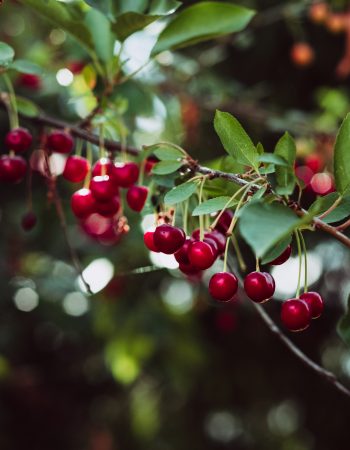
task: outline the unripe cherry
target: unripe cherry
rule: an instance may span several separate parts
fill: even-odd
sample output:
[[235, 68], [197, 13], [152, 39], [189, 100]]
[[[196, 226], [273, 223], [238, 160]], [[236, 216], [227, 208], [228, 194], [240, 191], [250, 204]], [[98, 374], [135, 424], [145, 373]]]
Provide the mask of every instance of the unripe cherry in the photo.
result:
[[184, 231], [180, 228], [168, 224], [164, 224], [157, 227], [154, 233], [154, 242], [159, 251], [166, 254], [173, 254], [182, 247], [185, 241], [186, 237]]
[[140, 212], [143, 208], [146, 202], [148, 194], [148, 188], [144, 186], [133, 186], [128, 189], [126, 197], [127, 202], [129, 207], [133, 210], [137, 212]]
[[311, 314], [310, 309], [307, 303], [303, 300], [294, 298], [286, 301], [282, 304], [281, 315], [281, 320], [285, 327], [291, 331], [301, 331], [306, 329], [310, 325], [311, 319]]
[[95, 198], [92, 195], [90, 189], [84, 188], [77, 191], [72, 195], [71, 200], [71, 207], [74, 214], [77, 218], [83, 219], [95, 212], [96, 202]]
[[238, 287], [238, 282], [237, 278], [233, 273], [225, 272], [220, 272], [213, 275], [210, 280], [209, 285], [209, 292], [213, 298], [219, 301], [225, 302], [230, 301], [237, 291]]
[[74, 140], [70, 134], [62, 130], [54, 130], [48, 135], [47, 140], [47, 147], [50, 151], [63, 154], [67, 154], [71, 152], [73, 148], [74, 144]]
[[27, 166], [26, 160], [19, 156], [15, 156], [3, 155], [0, 159], [0, 181], [12, 183], [17, 183], [21, 181], [25, 177]]
[[83, 181], [86, 177], [90, 169], [90, 165], [89, 161], [85, 158], [80, 156], [74, 155], [68, 157], [66, 161], [64, 170], [62, 175], [66, 179], [71, 182], [77, 183]]
[[5, 143], [8, 149], [8, 150], [12, 150], [17, 153], [25, 151], [29, 149], [32, 143], [32, 136], [30, 132], [25, 128], [18, 127], [13, 129], [8, 132], [5, 138]]
[[216, 257], [215, 251], [212, 246], [207, 242], [201, 241], [197, 241], [192, 243], [190, 247], [188, 252], [189, 260], [192, 266], [198, 269], [203, 270], [207, 269], [212, 266], [215, 261]]
[[306, 302], [309, 307], [311, 314], [312, 319], [315, 319], [320, 317], [323, 311], [324, 307], [324, 303], [322, 298], [320, 294], [316, 292], [310, 292], [312, 291], [305, 293], [304, 292], [301, 296], [300, 294], [300, 299]]
[[133, 162], [127, 162], [125, 163], [115, 163], [114, 172], [114, 177], [118, 185], [122, 187], [126, 188], [130, 187], [136, 183], [139, 177], [139, 169], [137, 164]]
[[287, 261], [290, 257], [292, 248], [291, 245], [288, 245], [284, 251], [276, 258], [272, 261], [267, 264], [274, 265], [280, 265]]
[[262, 303], [270, 299], [273, 295], [275, 291], [275, 282], [273, 278], [269, 273], [265, 272], [259, 272], [255, 271], [250, 273], [245, 277], [244, 282], [244, 288], [247, 295], [253, 301], [258, 303]]

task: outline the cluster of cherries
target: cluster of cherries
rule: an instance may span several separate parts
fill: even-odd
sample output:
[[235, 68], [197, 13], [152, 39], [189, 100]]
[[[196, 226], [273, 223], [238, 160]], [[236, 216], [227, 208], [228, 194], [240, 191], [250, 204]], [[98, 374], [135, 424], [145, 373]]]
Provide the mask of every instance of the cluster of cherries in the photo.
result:
[[[148, 195], [148, 187], [136, 185], [139, 178], [139, 166], [134, 162], [121, 162], [115, 163], [107, 158], [102, 158], [96, 162], [92, 168], [90, 163], [86, 158], [76, 155], [69, 155], [74, 147], [74, 140], [70, 134], [62, 130], [54, 130], [46, 137], [45, 150], [48, 154], [56, 153], [68, 155], [62, 176], [67, 180], [73, 183], [88, 181], [87, 186], [76, 191], [71, 197], [71, 208], [75, 216], [79, 219], [82, 229], [90, 236], [107, 245], [113, 244], [119, 241], [122, 235], [129, 230], [126, 218], [122, 214], [120, 191], [121, 187], [127, 189], [126, 196], [126, 201], [131, 210], [139, 212], [143, 209]], [[9, 153], [0, 157], [0, 181], [10, 183], [18, 183], [25, 177], [27, 169], [27, 161], [19, 154], [26, 151], [31, 147], [33, 139], [31, 134], [27, 129], [18, 127], [8, 132], [5, 139], [5, 144]], [[35, 215], [31, 210], [22, 217], [22, 227], [26, 230], [32, 229], [35, 225], [37, 220]], [[147, 166], [145, 170], [150, 170]]]
[[[173, 254], [179, 265], [179, 270], [189, 277], [200, 276], [203, 270], [210, 268], [218, 257], [222, 256], [225, 251], [226, 243], [226, 233], [232, 218], [232, 211], [225, 211], [214, 230], [204, 233], [203, 240], [200, 240], [200, 230], [196, 228], [190, 237], [186, 237], [184, 230], [173, 225], [164, 223], [151, 230], [146, 231], [144, 235], [144, 242], [149, 251]], [[282, 323], [291, 331], [302, 331], [310, 325], [312, 319], [319, 318], [323, 310], [323, 300], [317, 292], [307, 292], [296, 298], [285, 301], [282, 306], [281, 317]], [[247, 296], [256, 303], [264, 303], [274, 295], [275, 289], [275, 282], [271, 274], [267, 272], [255, 271], [248, 274], [244, 280], [244, 289]], [[214, 299], [219, 302], [231, 302], [238, 290], [238, 279], [234, 273], [225, 271], [216, 273], [212, 276], [209, 282], [209, 292]], [[278, 257], [268, 264], [279, 265], [287, 261], [291, 254], [291, 244]]]

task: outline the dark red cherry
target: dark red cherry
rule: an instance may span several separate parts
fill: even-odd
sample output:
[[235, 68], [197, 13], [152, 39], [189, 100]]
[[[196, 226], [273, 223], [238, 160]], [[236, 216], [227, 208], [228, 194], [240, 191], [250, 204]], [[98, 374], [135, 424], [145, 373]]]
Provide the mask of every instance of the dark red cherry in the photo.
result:
[[12, 150], [17, 153], [19, 152], [23, 152], [29, 149], [32, 143], [32, 135], [27, 129], [23, 128], [15, 128], [8, 132], [5, 138], [5, 143], [8, 149], [8, 150]]
[[84, 157], [73, 155], [75, 156], [69, 156], [66, 161], [65, 167], [63, 173], [63, 177], [69, 181], [74, 183], [81, 182], [85, 179], [90, 169], [90, 164], [87, 159], [83, 158]]
[[289, 258], [290, 257], [292, 248], [291, 245], [288, 245], [284, 251], [276, 258], [272, 261], [267, 264], [274, 265], [280, 265], [287, 261]]
[[26, 160], [19, 156], [15, 156], [3, 155], [0, 159], [0, 181], [12, 183], [16, 183], [21, 181], [25, 177], [27, 166]]
[[92, 176], [94, 176], [109, 175], [112, 179], [114, 175], [114, 165], [112, 161], [110, 159], [106, 158], [100, 158], [94, 165], [92, 171]]
[[226, 272], [220, 272], [213, 275], [210, 280], [209, 285], [209, 291], [212, 297], [217, 300], [225, 302], [230, 301], [237, 291], [238, 287], [238, 280], [236, 276], [232, 273]]
[[181, 272], [189, 277], [197, 277], [199, 278], [201, 276], [202, 272], [201, 270], [195, 267], [190, 263], [186, 264], [184, 263], [180, 263], [179, 265], [179, 269]]
[[80, 225], [87, 235], [95, 239], [104, 234], [107, 233], [113, 223], [113, 219], [104, 217], [99, 214], [94, 212], [81, 220]]
[[144, 168], [144, 172], [148, 175], [151, 173], [154, 166], [160, 160], [155, 156], [151, 155], [146, 159]]
[[157, 227], [154, 233], [154, 243], [160, 252], [167, 254], [173, 254], [182, 247], [185, 241], [186, 237], [184, 231], [180, 228], [168, 224], [164, 224]]
[[139, 169], [137, 164], [133, 162], [127, 162], [125, 163], [115, 163], [114, 172], [114, 176], [118, 185], [125, 188], [131, 187], [133, 185], [137, 182], [139, 175]]
[[[218, 254], [220, 254], [224, 253], [226, 245], [226, 239], [224, 235], [216, 230], [215, 230], [211, 232], [205, 232], [204, 234], [204, 238], [208, 238], [215, 241], [216, 243], [217, 250]], [[199, 240], [200, 238], [200, 229], [198, 228], [192, 232], [192, 236], [195, 240]]]
[[207, 269], [212, 266], [216, 258], [215, 251], [210, 243], [202, 241], [196, 241], [192, 243], [189, 249], [188, 254], [191, 265], [198, 269], [203, 270]]
[[72, 195], [71, 200], [71, 207], [74, 214], [77, 218], [83, 219], [95, 212], [96, 202], [95, 198], [92, 195], [90, 189], [84, 188], [77, 191]]
[[253, 301], [258, 303], [262, 303], [270, 299], [273, 295], [275, 291], [275, 282], [273, 278], [269, 273], [263, 272], [252, 272], [246, 276], [244, 282], [244, 288], [247, 295]]
[[37, 222], [37, 218], [36, 214], [32, 211], [29, 211], [22, 216], [21, 223], [22, 228], [26, 231], [28, 231], [32, 230], [35, 226]]
[[128, 189], [126, 196], [126, 199], [129, 207], [133, 210], [137, 212], [140, 212], [143, 208], [145, 204], [148, 194], [148, 188], [144, 186], [133, 186]]
[[158, 253], [159, 251], [156, 246], [154, 242], [154, 230], [149, 230], [144, 233], [144, 242], [146, 247], [151, 251], [156, 252]]
[[48, 135], [47, 140], [47, 147], [50, 151], [63, 154], [67, 154], [71, 152], [73, 148], [74, 144], [73, 138], [70, 134], [62, 130], [54, 130]]
[[92, 194], [96, 200], [101, 201], [106, 201], [111, 199], [115, 194], [115, 187], [112, 183], [110, 178], [107, 174], [103, 176], [96, 176], [91, 179], [90, 184], [90, 189]]
[[99, 214], [104, 217], [112, 217], [119, 212], [120, 208], [120, 200], [118, 196], [116, 196], [106, 201], [96, 201], [95, 207], [95, 211]]
[[312, 319], [315, 319], [321, 316], [322, 313], [324, 308], [324, 303], [322, 298], [320, 294], [316, 292], [308, 292], [301, 295], [300, 294], [300, 299], [307, 303], [309, 307], [311, 314]]
[[102, 234], [98, 235], [98, 242], [103, 245], [108, 246], [118, 244], [122, 237], [122, 233], [118, 231], [113, 223], [111, 223], [107, 229], [107, 230], [102, 233]]
[[176, 260], [179, 264], [187, 265], [190, 264], [189, 258], [188, 255], [189, 248], [194, 241], [195, 240], [191, 238], [187, 238], [182, 247], [176, 252], [175, 252], [174, 256]]
[[31, 90], [36, 91], [40, 90], [42, 86], [41, 78], [37, 75], [33, 74], [28, 74], [24, 73], [19, 75], [17, 82], [19, 85], [23, 87]]
[[218, 244], [217, 244], [216, 240], [212, 239], [211, 235], [210, 237], [204, 237], [203, 242], [208, 243], [212, 248], [214, 252], [215, 256], [215, 258], [217, 258], [219, 254]]
[[221, 233], [225, 235], [230, 225], [233, 218], [234, 214], [232, 210], [225, 210], [221, 216], [215, 228], [217, 230]]
[[310, 309], [307, 303], [303, 300], [294, 298], [286, 301], [282, 304], [281, 315], [281, 320], [285, 327], [291, 331], [301, 331], [306, 329], [310, 325], [311, 319], [311, 314]]

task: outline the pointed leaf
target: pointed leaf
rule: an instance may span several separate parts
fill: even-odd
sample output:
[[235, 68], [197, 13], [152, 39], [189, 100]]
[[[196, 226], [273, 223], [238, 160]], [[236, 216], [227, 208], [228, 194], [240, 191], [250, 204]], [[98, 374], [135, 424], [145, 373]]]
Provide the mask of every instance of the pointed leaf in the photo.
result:
[[3, 42], [0, 42], [0, 68], [1, 66], [3, 67], [8, 65], [13, 59], [15, 55], [15, 53], [12, 47], [11, 47], [7, 44]]
[[39, 116], [40, 112], [40, 111], [37, 105], [31, 101], [27, 99], [22, 97], [16, 96], [17, 107], [19, 112], [20, 113], [28, 117], [35, 117]]
[[[224, 208], [231, 197], [227, 196], [220, 196], [203, 202], [196, 207], [192, 212], [192, 216], [199, 216], [201, 215], [214, 213], [218, 211], [220, 211]], [[233, 205], [237, 204], [237, 200], [233, 200], [229, 205], [228, 207], [232, 207]]]
[[275, 244], [270, 250], [265, 253], [261, 260], [261, 264], [267, 264], [275, 259], [283, 253], [283, 252], [291, 242], [292, 238], [292, 235], [288, 235], [280, 241]]
[[161, 161], [154, 166], [152, 170], [152, 173], [158, 175], [163, 175], [170, 174], [177, 171], [183, 164], [183, 162], [181, 161]]
[[43, 69], [38, 65], [29, 61], [18, 59], [11, 63], [9, 67], [10, 68], [22, 73], [40, 75], [43, 73]]
[[259, 161], [267, 164], [271, 164], [269, 163], [279, 166], [288, 167], [289, 165], [287, 161], [281, 156], [275, 154], [269, 153], [264, 153], [259, 157]]
[[136, 32], [141, 30], [150, 24], [162, 17], [161, 15], [147, 15], [135, 12], [126, 12], [118, 17], [116, 23], [112, 24], [112, 29], [115, 34], [120, 41], [123, 41], [131, 35]]
[[334, 172], [336, 188], [339, 193], [343, 195], [349, 191], [350, 187], [350, 112], [344, 120], [338, 132], [335, 145], [334, 152]]
[[106, 63], [112, 59], [115, 39], [111, 31], [111, 24], [104, 14], [99, 11], [95, 9], [91, 9], [91, 10], [87, 12], [85, 19], [85, 23], [90, 30], [94, 46], [96, 53], [100, 60]]
[[153, 152], [156, 157], [160, 160], [163, 161], [170, 160], [178, 160], [183, 158], [184, 154], [179, 150], [173, 147], [168, 147], [164, 145], [165, 146], [159, 147], [157, 145], [157, 149]]
[[187, 182], [182, 184], [175, 187], [165, 195], [164, 202], [169, 205], [180, 203], [186, 200], [195, 192], [197, 188], [197, 184], [193, 182]]
[[276, 175], [277, 187], [276, 191], [281, 195], [289, 195], [293, 193], [295, 187], [296, 179], [294, 172], [294, 166], [296, 155], [296, 148], [295, 143], [292, 137], [286, 132], [280, 139], [277, 144], [275, 148], [274, 155], [281, 157], [288, 163], [288, 167], [276, 166]]

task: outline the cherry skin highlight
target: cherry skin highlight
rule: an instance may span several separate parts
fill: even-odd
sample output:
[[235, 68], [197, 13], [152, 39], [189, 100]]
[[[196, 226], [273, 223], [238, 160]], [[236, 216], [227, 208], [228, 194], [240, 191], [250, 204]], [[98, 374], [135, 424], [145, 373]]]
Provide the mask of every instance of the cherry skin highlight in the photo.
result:
[[154, 242], [154, 230], [149, 230], [144, 233], [144, 243], [147, 248], [151, 251], [159, 253], [159, 251]]
[[74, 142], [72, 136], [66, 132], [61, 130], [54, 130], [48, 135], [47, 140], [47, 147], [50, 151], [63, 154], [67, 154], [71, 152], [74, 146]]
[[112, 183], [110, 178], [107, 174], [103, 176], [96, 176], [91, 179], [90, 184], [90, 189], [92, 194], [97, 201], [107, 201], [111, 199], [115, 194], [115, 188]]
[[253, 301], [258, 303], [262, 303], [270, 299], [273, 295], [275, 291], [275, 282], [273, 278], [269, 273], [263, 272], [252, 272], [246, 276], [244, 282], [244, 288], [247, 295]]
[[90, 169], [90, 164], [87, 159], [80, 156], [73, 155], [68, 157], [66, 161], [65, 167], [62, 176], [67, 180], [75, 183], [82, 182], [86, 177]]
[[181, 248], [185, 241], [186, 237], [184, 231], [180, 228], [168, 224], [164, 224], [157, 227], [154, 233], [154, 243], [160, 252], [167, 254], [173, 254]]
[[292, 249], [291, 245], [288, 245], [284, 251], [276, 258], [272, 261], [267, 264], [274, 265], [280, 265], [286, 262], [290, 257]]
[[140, 212], [143, 208], [146, 202], [148, 194], [148, 188], [144, 186], [133, 186], [128, 189], [126, 197], [127, 202], [129, 207], [133, 210], [137, 212]]
[[0, 181], [12, 183], [17, 183], [23, 180], [26, 174], [27, 164], [25, 159], [19, 156], [15, 156], [3, 155], [0, 159]]
[[92, 177], [97, 176], [108, 175], [112, 178], [113, 178], [114, 170], [114, 165], [112, 161], [110, 159], [106, 158], [100, 158], [94, 165], [92, 169]]
[[75, 216], [81, 219], [84, 219], [90, 215], [95, 212], [96, 202], [95, 198], [92, 195], [90, 189], [84, 188], [77, 191], [72, 195], [71, 202], [71, 208]]
[[213, 275], [210, 280], [209, 285], [209, 292], [213, 298], [219, 301], [225, 302], [230, 301], [237, 291], [238, 287], [238, 282], [237, 278], [233, 273], [225, 272], [220, 272]]
[[139, 168], [137, 164], [133, 162], [128, 162], [124, 163], [116, 163], [114, 167], [114, 177], [117, 183], [120, 187], [129, 188], [137, 182], [139, 175]]
[[15, 128], [8, 132], [5, 138], [5, 143], [8, 150], [12, 150], [17, 153], [23, 152], [29, 149], [32, 143], [32, 135], [27, 129], [18, 127], [20, 128]]
[[22, 216], [21, 223], [23, 230], [28, 231], [32, 230], [35, 226], [37, 222], [37, 218], [36, 214], [33, 211], [29, 211]]
[[207, 269], [212, 266], [216, 258], [215, 250], [213, 248], [208, 242], [201, 241], [193, 242], [188, 251], [189, 260], [192, 266], [198, 269], [203, 270]]
[[323, 311], [324, 307], [324, 303], [322, 298], [320, 294], [316, 292], [308, 292], [301, 295], [300, 294], [300, 299], [307, 303], [309, 307], [311, 314], [312, 319], [315, 319], [320, 317]]
[[311, 314], [310, 309], [307, 303], [303, 300], [294, 298], [287, 300], [282, 304], [281, 315], [281, 320], [285, 327], [291, 331], [301, 331], [306, 329], [310, 325], [311, 319]]

